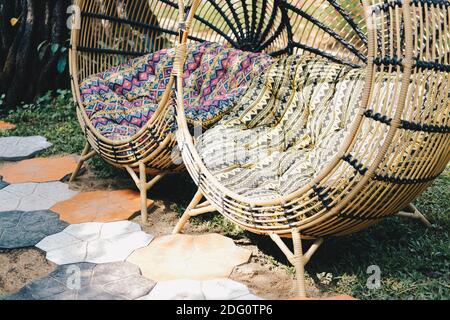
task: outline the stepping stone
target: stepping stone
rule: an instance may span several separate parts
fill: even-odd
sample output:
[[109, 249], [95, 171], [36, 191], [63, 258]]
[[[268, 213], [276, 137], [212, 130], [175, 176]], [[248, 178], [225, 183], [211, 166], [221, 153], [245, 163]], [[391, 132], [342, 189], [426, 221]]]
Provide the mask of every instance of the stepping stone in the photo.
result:
[[31, 136], [29, 137], [8, 137], [0, 138], [0, 161], [16, 161], [30, 158], [34, 156], [35, 154], [52, 146], [51, 142], [48, 142], [46, 138], [41, 136]]
[[68, 224], [59, 220], [59, 216], [53, 212], [46, 210], [48, 211], [24, 212], [20, 211], [0, 212], [0, 249], [15, 249], [33, 246], [47, 236], [60, 232], [68, 226]]
[[[88, 222], [110, 222], [130, 219], [136, 212], [140, 210], [140, 194], [132, 190], [118, 190], [114, 191], [103, 191], [83, 192], [68, 200], [57, 204], [51, 209], [60, 215], [61, 219], [72, 224]], [[147, 206], [152, 206], [154, 202], [148, 199]]]
[[260, 300], [262, 299], [252, 294], [245, 285], [229, 279], [219, 279], [208, 281], [185, 280], [175, 280], [158, 282], [151, 292], [147, 295], [140, 298], [139, 300]]
[[88, 262], [97, 264], [124, 261], [135, 250], [146, 246], [153, 240], [153, 236], [149, 235], [142, 231], [139, 225], [129, 221], [118, 221], [120, 222], [102, 223], [93, 222], [71, 225], [59, 233], [46, 237], [35, 246], [46, 252], [47, 259], [59, 265], [69, 264], [83, 262]]
[[2, 121], [0, 121], [0, 131], [4, 131], [11, 130], [16, 128], [16, 125], [8, 122]]
[[8, 186], [0, 190], [0, 207], [2, 211], [33, 211], [48, 210], [57, 203], [69, 199], [78, 193], [78, 192], [70, 190], [68, 185], [61, 182], [50, 182], [46, 183], [29, 183], [8, 185]]
[[25, 160], [15, 163], [11, 163], [0, 167], [0, 175], [2, 175], [4, 180], [10, 183], [42, 182], [59, 181], [67, 175], [71, 173], [76, 169], [77, 161], [73, 156], [65, 156], [63, 157], [40, 158]]
[[147, 247], [136, 251], [126, 260], [139, 266], [144, 276], [156, 281], [160, 281], [180, 279], [205, 280], [228, 277], [236, 266], [246, 263], [250, 259], [251, 251], [236, 246], [232, 240], [218, 234], [200, 235], [188, 235], [176, 234], [157, 238]]
[[3, 189], [9, 185], [8, 183], [0, 179], [0, 190]]
[[119, 262], [110, 264], [98, 265], [87, 263], [82, 263], [60, 266], [46, 277], [35, 281], [25, 286], [15, 294], [5, 298], [8, 300], [132, 300], [137, 299], [148, 294], [156, 284], [152, 281], [142, 276], [138, 267], [126, 262]]

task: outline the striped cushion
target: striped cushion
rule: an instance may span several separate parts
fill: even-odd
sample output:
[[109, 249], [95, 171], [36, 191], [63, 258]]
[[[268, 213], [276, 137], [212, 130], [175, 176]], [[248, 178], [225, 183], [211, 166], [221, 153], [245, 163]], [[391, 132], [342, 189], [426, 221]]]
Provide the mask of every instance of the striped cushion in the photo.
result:
[[364, 84], [364, 70], [354, 69], [319, 58], [292, 56], [274, 63], [264, 75], [254, 80], [236, 107], [213, 128], [207, 131], [199, 138], [196, 146], [201, 157], [208, 168], [222, 184], [239, 194], [254, 198], [275, 198], [291, 193], [303, 186], [325, 166], [336, 153], [348, 131], [356, 109], [361, 101]]

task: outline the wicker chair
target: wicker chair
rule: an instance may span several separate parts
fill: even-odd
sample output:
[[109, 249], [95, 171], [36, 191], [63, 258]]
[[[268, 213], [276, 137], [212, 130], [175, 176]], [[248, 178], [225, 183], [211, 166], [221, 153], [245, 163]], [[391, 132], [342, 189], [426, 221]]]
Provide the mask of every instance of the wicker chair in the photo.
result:
[[[173, 232], [178, 234], [190, 217], [216, 211], [247, 231], [270, 236], [297, 269], [297, 283], [300, 296], [306, 296], [304, 267], [326, 237], [346, 235], [366, 228], [389, 216], [398, 215], [419, 219], [429, 225], [428, 221], [411, 203], [445, 168], [450, 159], [449, 144], [450, 35], [449, 2], [437, 0], [364, 0], [360, 1], [342, 0], [287, 1], [267, 0], [227, 0], [222, 2], [193, 0], [188, 3], [180, 1], [180, 34], [174, 71], [177, 99], [178, 142], [184, 162], [192, 178], [198, 186], [198, 191]], [[334, 155], [318, 173], [296, 190], [275, 198], [245, 196], [225, 184], [205, 164], [197, 148], [198, 139], [189, 133], [184, 114], [183, 87], [180, 78], [186, 54], [188, 37], [201, 37], [206, 40], [223, 42], [245, 50], [266, 52], [275, 57], [297, 54], [318, 56], [362, 71], [364, 84], [361, 99], [356, 107], [349, 131]], [[304, 254], [301, 239], [316, 240]], [[282, 241], [282, 237], [292, 237], [293, 251]]]
[[[130, 59], [171, 46], [176, 42], [177, 31], [174, 23], [177, 19], [178, 13], [177, 6], [167, 1], [111, 1], [95, 0], [91, 1], [77, 0], [73, 2], [81, 9], [81, 23], [79, 29], [73, 29], [71, 37], [70, 64], [70, 72], [72, 79], [72, 90], [77, 103], [77, 113], [79, 121], [85, 133], [87, 142], [77, 167], [71, 178], [73, 182], [85, 161], [98, 154], [108, 163], [114, 166], [126, 169], [134, 180], [141, 193], [141, 212], [143, 221], [147, 221], [147, 191], [168, 173], [183, 171], [184, 167], [181, 161], [177, 161], [177, 157], [173, 150], [176, 145], [175, 139], [172, 133], [168, 131], [164, 120], [168, 111], [167, 106], [172, 98], [170, 93], [173, 85], [173, 78], [171, 78], [160, 104], [161, 108], [157, 109], [148, 123], [135, 135], [126, 139], [117, 141], [106, 138], [95, 129], [82, 106], [80, 92], [80, 83], [88, 77], [125, 62]], [[155, 175], [151, 181], [146, 181], [146, 174]]]

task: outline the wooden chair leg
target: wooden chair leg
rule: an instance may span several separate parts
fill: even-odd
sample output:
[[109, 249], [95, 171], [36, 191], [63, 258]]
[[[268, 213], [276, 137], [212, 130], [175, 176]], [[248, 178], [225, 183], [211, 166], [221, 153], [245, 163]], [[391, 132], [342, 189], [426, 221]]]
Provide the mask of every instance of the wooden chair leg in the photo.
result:
[[77, 176], [83, 165], [86, 161], [93, 157], [96, 153], [95, 151], [92, 151], [90, 144], [87, 142], [82, 153], [78, 162], [75, 170], [72, 174], [69, 181], [70, 183], [76, 180]]
[[161, 173], [148, 182], [146, 180], [146, 168], [145, 163], [141, 162], [139, 164], [139, 177], [133, 169], [129, 166], [125, 166], [125, 168], [128, 172], [132, 178], [138, 188], [140, 192], [141, 219], [143, 224], [147, 223], [148, 219], [147, 196], [147, 191], [150, 189], [166, 175], [165, 173]]
[[292, 232], [292, 237], [294, 252], [292, 252], [282, 240], [280, 236], [276, 234], [271, 234], [270, 236], [272, 239], [286, 256], [291, 263], [296, 269], [296, 278], [297, 290], [300, 298], [306, 298], [307, 296], [306, 292], [305, 271], [305, 266], [309, 261], [314, 253], [316, 252], [323, 242], [322, 238], [316, 240], [313, 244], [304, 255], [303, 253], [301, 235], [298, 230], [294, 229]]
[[203, 196], [202, 191], [198, 190], [194, 197], [175, 227], [172, 233], [173, 234], [180, 234], [185, 225], [191, 217], [201, 214], [206, 213], [204, 210], [195, 214], [192, 212], [200, 202], [202, 200]]
[[140, 193], [141, 215], [142, 224], [143, 223], [147, 223], [148, 219], [147, 197], [147, 191], [146, 170], [144, 162], [140, 162], [139, 165], [140, 184], [139, 185]]
[[297, 289], [299, 294], [299, 298], [306, 298], [306, 293], [305, 270], [304, 272], [305, 262], [303, 256], [302, 243], [301, 239], [300, 234], [296, 229], [292, 233], [292, 238], [294, 250], [294, 254], [292, 258], [292, 262], [296, 270]]
[[422, 222], [425, 226], [430, 227], [432, 227], [432, 225], [429, 221], [414, 205], [410, 204], [409, 203], [408, 207], [401, 211], [396, 214], [399, 216], [404, 217], [412, 219], [416, 219]]

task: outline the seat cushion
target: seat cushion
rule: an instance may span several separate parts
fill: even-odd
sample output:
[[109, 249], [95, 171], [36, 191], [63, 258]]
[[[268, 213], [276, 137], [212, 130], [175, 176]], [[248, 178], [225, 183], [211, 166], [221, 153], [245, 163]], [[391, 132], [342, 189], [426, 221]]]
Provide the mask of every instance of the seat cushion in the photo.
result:
[[293, 56], [276, 61], [264, 75], [254, 80], [233, 110], [214, 127], [203, 134], [198, 140], [196, 146], [206, 166], [222, 184], [239, 194], [252, 198], [272, 199], [286, 195], [304, 186], [321, 170], [325, 167], [336, 153], [348, 131], [361, 100], [364, 84], [364, 70], [356, 69], [319, 58]]
[[[137, 58], [126, 63], [90, 77], [83, 81], [80, 87], [83, 106], [94, 127], [104, 136], [113, 140], [125, 139], [137, 133], [150, 119], [156, 110], [169, 81], [173, 65], [175, 53], [175, 49], [166, 49]], [[230, 111], [239, 97], [245, 92], [250, 81], [264, 70], [272, 60], [270, 56], [263, 54], [250, 53], [230, 48], [215, 43], [206, 42], [189, 45], [187, 60], [184, 71], [183, 78], [185, 93], [184, 97], [187, 120], [190, 125], [199, 124], [206, 129], [214, 124]], [[176, 122], [173, 116], [173, 105], [168, 117], [169, 130], [174, 131], [176, 127]]]

